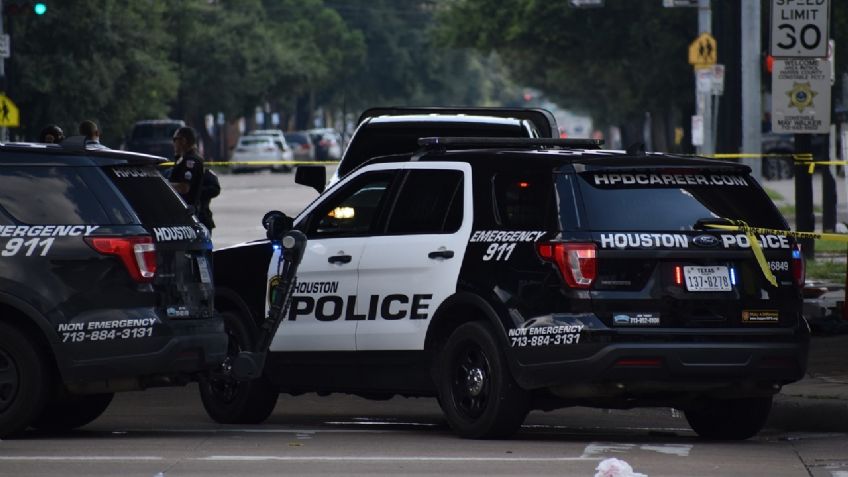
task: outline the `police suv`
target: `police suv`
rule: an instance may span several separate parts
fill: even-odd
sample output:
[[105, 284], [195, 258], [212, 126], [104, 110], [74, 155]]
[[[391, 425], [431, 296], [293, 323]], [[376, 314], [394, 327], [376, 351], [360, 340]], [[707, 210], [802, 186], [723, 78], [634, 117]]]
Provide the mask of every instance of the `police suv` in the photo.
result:
[[[461, 437], [507, 437], [517, 430], [530, 410], [577, 406], [620, 408], [667, 406], [682, 409], [693, 429], [704, 438], [745, 439], [757, 433], [766, 421], [774, 393], [805, 374], [810, 329], [801, 314], [804, 262], [796, 242], [778, 233], [788, 225], [745, 165], [664, 154], [601, 150], [596, 142], [585, 140], [461, 138], [422, 138], [419, 152], [371, 159], [327, 189], [293, 221], [308, 239], [289, 310], [272, 343], [262, 378], [240, 383], [224, 369], [201, 386], [201, 396], [210, 416], [220, 422], [260, 422], [272, 412], [278, 393], [350, 393], [376, 399], [398, 396], [436, 396], [451, 426]], [[215, 251], [216, 306], [224, 314], [232, 355], [251, 346], [257, 324], [267, 313], [269, 278], [276, 274], [277, 253], [265, 240]], [[775, 232], [756, 235], [713, 227], [737, 220]], [[761, 248], [768, 267], [757, 262], [753, 247]]]
[[221, 318], [214, 314], [210, 240], [207, 232], [156, 169], [163, 158], [108, 149], [86, 149], [81, 138], [67, 138], [61, 145], [25, 144], [0, 144], [0, 438], [30, 426], [50, 431], [80, 427], [97, 418], [108, 407], [114, 392], [186, 383], [199, 373], [219, 364], [225, 359], [227, 342]]

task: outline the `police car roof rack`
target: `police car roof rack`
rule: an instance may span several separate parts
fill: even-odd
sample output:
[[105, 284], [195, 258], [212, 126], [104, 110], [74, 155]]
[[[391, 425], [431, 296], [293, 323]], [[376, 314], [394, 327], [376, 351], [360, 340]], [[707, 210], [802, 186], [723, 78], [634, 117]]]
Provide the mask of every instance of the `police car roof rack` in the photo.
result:
[[570, 149], [600, 149], [605, 142], [601, 139], [571, 138], [564, 139], [550, 138], [504, 138], [482, 137], [423, 137], [418, 139], [418, 145], [425, 149], [475, 149], [498, 148], [526, 148], [530, 149], [547, 148]]
[[64, 139], [59, 144], [64, 152], [70, 152], [83, 153], [87, 152], [86, 145], [86, 137], [81, 135], [71, 136]]

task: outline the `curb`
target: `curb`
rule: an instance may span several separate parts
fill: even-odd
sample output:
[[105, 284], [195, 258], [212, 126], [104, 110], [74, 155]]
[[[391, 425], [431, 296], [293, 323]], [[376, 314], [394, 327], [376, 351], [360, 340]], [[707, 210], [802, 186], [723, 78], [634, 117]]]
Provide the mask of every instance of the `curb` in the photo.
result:
[[780, 394], [775, 396], [772, 410], [765, 427], [789, 431], [837, 432], [848, 433], [848, 400], [832, 397], [814, 397], [792, 396]]

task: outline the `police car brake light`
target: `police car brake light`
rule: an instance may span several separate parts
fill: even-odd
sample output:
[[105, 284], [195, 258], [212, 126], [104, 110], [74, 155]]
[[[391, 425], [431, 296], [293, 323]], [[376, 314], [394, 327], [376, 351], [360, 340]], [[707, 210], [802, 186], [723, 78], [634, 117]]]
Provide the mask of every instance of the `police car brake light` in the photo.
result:
[[596, 244], [592, 243], [541, 243], [537, 245], [537, 250], [541, 258], [555, 263], [567, 285], [572, 288], [587, 289], [591, 287], [597, 275]]
[[792, 266], [793, 280], [796, 286], [803, 288], [805, 285], [805, 279], [806, 269], [805, 260], [802, 251], [801, 244], [794, 244], [792, 251], [792, 261], [791, 259]]
[[114, 255], [120, 258], [133, 280], [140, 283], [147, 283], [152, 281], [155, 275], [157, 266], [155, 245], [151, 236], [133, 236], [131, 237], [85, 237], [86, 242], [94, 249], [103, 255]]

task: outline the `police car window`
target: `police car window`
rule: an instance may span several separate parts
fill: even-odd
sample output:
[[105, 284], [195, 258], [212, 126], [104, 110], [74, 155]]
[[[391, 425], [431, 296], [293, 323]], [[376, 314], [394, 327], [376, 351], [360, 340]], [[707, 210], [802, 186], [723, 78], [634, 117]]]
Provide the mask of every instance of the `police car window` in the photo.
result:
[[145, 226], [183, 225], [192, 225], [194, 221], [185, 204], [162, 176], [157, 169], [152, 166], [122, 166], [105, 168], [106, 174], [126, 198]]
[[311, 225], [307, 234], [309, 238], [360, 236], [372, 233], [378, 220], [386, 194], [394, 176], [394, 172], [382, 171], [362, 175], [354, 180], [333, 196], [318, 207], [312, 215]]
[[613, 174], [601, 173], [581, 173], [579, 182], [588, 224], [592, 230], [692, 230], [698, 219], [714, 217], [745, 220], [749, 225], [770, 228], [784, 228], [786, 223], [765, 193], [753, 185], [751, 177], [735, 174], [718, 174], [708, 172], [665, 173], [657, 171]]
[[0, 205], [12, 218], [23, 223], [40, 225], [51, 224], [105, 224], [109, 222], [105, 211], [77, 170], [71, 167], [33, 167], [0, 168]]
[[553, 191], [551, 172], [510, 172], [497, 174], [493, 180], [496, 220], [501, 226], [519, 229], [534, 228], [547, 228], [553, 222], [555, 215], [554, 209], [555, 205]]
[[461, 171], [453, 170], [411, 170], [404, 180], [389, 219], [387, 233], [392, 234], [431, 234], [456, 232], [461, 224], [463, 197], [462, 193], [463, 175]]

